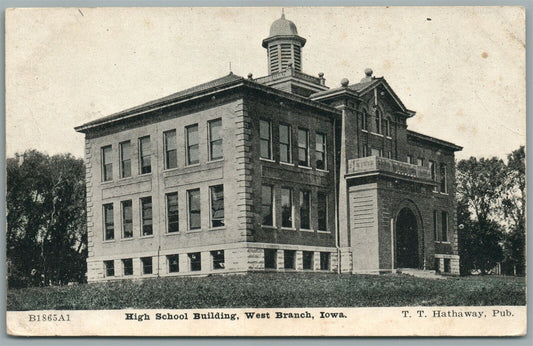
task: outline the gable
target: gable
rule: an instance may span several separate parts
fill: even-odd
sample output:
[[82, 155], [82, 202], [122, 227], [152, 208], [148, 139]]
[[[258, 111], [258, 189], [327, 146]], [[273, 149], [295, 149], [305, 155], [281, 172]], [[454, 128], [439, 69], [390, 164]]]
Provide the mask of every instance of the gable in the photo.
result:
[[357, 92], [362, 97], [369, 98], [373, 98], [376, 104], [384, 103], [388, 104], [394, 112], [398, 112], [403, 113], [409, 117], [413, 116], [415, 112], [407, 109], [403, 103], [397, 95], [383, 77], [371, 79], [371, 81], [359, 83], [349, 86], [349, 88]]

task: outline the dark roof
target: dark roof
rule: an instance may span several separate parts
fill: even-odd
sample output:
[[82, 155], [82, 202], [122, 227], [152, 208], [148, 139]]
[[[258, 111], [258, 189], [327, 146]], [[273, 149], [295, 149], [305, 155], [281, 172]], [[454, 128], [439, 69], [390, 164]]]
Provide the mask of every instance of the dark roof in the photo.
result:
[[432, 143], [432, 144], [448, 148], [453, 150], [454, 151], [460, 151], [463, 149], [462, 147], [447, 141], [441, 140], [434, 137], [428, 136], [411, 130], [407, 130], [407, 135], [417, 140]]
[[358, 92], [363, 90], [364, 89], [365, 89], [371, 85], [376, 84], [381, 80], [384, 78], [374, 78], [373, 80], [366, 82], [362, 82], [354, 84], [348, 86], [348, 88]]
[[257, 90], [280, 97], [287, 98], [292, 100], [321, 110], [333, 115], [337, 115], [341, 112], [328, 105], [297, 95], [276, 89], [230, 73], [229, 75], [201, 84], [143, 104], [89, 122], [74, 128], [79, 132], [85, 132], [90, 129], [112, 122], [117, 121], [136, 116], [149, 112], [161, 107], [167, 107], [181, 102], [185, 102], [198, 96], [203, 96], [209, 93], [218, 92], [224, 89], [236, 87], [243, 85], [249, 88]]
[[389, 93], [392, 97], [397, 103], [402, 111], [406, 113], [408, 117], [414, 116], [415, 112], [408, 109], [405, 106], [383, 77], [372, 77], [372, 80], [353, 84], [346, 87], [340, 87], [323, 91], [318, 92], [311, 95], [310, 96], [311, 99], [319, 99], [325, 97], [329, 95], [334, 95], [340, 93], [346, 93], [347, 91], [358, 97], [363, 95], [378, 85], [382, 85]]
[[150, 110], [160, 105], [166, 104], [170, 101], [178, 100], [192, 95], [209, 89], [214, 89], [232, 84], [238, 81], [244, 80], [244, 78], [231, 73], [223, 77], [198, 85], [172, 94], [155, 100], [150, 101], [140, 105], [106, 116], [84, 124], [75, 128], [78, 131], [91, 126], [137, 113]]

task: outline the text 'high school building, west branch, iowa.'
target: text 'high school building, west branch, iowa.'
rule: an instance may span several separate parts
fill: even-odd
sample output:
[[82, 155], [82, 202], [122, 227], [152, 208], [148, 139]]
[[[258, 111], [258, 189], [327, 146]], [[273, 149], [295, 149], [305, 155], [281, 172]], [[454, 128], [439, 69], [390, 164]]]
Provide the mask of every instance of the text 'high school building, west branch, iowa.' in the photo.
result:
[[283, 16], [272, 24], [269, 36], [261, 42], [267, 52], [268, 76], [257, 78], [228, 75], [197, 86], [79, 126], [76, 130], [85, 134], [85, 154], [87, 189], [88, 257], [88, 281], [179, 275], [197, 275], [259, 271], [295, 271], [357, 273], [379, 273], [411, 268], [459, 274], [459, 259], [457, 245], [454, 154], [461, 146], [408, 130], [406, 121], [416, 114], [405, 106], [383, 77], [376, 78], [368, 68], [359, 83], [351, 84], [343, 78], [340, 87], [328, 88], [322, 73], [312, 76], [302, 72], [302, 51], [307, 40], [298, 34], [295, 24]]

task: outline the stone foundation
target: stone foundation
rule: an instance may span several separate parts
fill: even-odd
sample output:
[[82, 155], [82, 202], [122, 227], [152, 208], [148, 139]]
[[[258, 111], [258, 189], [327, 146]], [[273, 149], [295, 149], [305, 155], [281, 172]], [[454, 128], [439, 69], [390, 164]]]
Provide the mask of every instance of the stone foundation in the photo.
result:
[[[227, 244], [215, 247], [199, 247], [180, 249], [173, 251], [161, 251], [158, 255], [151, 252], [140, 252], [127, 255], [119, 255], [103, 258], [91, 258], [87, 260], [88, 270], [88, 281], [91, 282], [130, 279], [150, 278], [164, 276], [198, 276], [214, 274], [233, 274], [264, 271], [299, 272], [337, 272], [338, 266], [338, 257], [336, 248], [262, 243], [246, 244]], [[265, 249], [276, 249], [276, 269], [265, 269]], [[215, 269], [212, 251], [224, 251], [224, 267]], [[168, 255], [178, 255], [179, 269], [176, 273], [169, 271]], [[294, 268], [285, 269], [285, 250], [294, 251]], [[152, 274], [143, 274], [143, 266], [141, 258], [152, 257]], [[314, 253], [310, 269], [303, 269], [303, 251]], [[124, 275], [123, 259], [132, 259], [133, 269], [133, 275]], [[193, 270], [190, 255], [200, 253], [200, 270]], [[329, 265], [327, 270], [321, 270], [321, 253], [329, 253]], [[114, 275], [107, 276], [104, 261], [113, 261], [114, 267]]]

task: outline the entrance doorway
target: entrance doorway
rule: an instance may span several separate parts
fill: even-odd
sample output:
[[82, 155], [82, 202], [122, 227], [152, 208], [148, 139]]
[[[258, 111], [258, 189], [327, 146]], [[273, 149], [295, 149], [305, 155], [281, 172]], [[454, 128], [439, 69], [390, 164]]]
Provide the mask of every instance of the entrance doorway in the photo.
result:
[[396, 223], [396, 268], [419, 268], [418, 234], [418, 228], [415, 214], [408, 208], [403, 208], [398, 215]]

